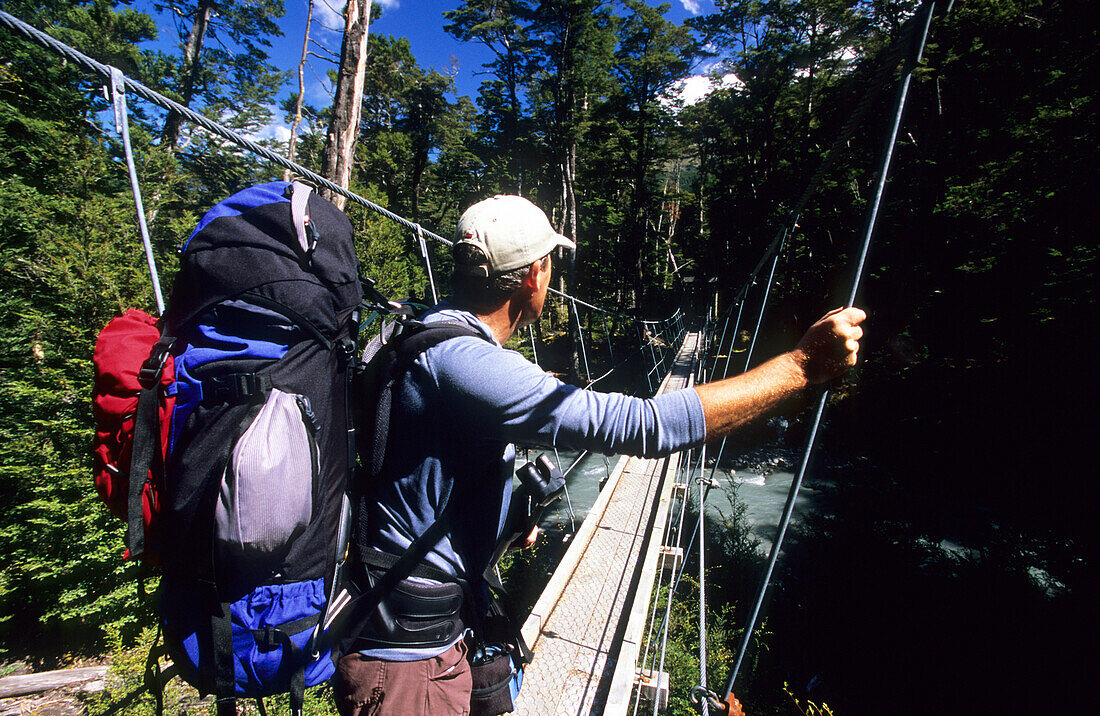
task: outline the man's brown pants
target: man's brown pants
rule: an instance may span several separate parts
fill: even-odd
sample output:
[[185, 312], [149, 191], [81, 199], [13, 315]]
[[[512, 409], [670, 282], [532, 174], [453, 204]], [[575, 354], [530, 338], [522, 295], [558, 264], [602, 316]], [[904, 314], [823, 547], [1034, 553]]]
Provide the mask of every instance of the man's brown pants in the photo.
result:
[[408, 662], [397, 662], [372, 659], [357, 653], [345, 655], [337, 664], [334, 692], [337, 708], [342, 716], [421, 716], [464, 715], [469, 713], [472, 682], [465, 644], [461, 642], [434, 658]]

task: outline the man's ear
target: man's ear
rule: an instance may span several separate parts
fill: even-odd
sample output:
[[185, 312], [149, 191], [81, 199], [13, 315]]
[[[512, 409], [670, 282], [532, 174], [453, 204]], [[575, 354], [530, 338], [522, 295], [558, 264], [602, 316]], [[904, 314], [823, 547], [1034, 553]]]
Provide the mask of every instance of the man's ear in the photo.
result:
[[539, 287], [539, 280], [543, 258], [534, 262], [529, 266], [523, 282], [524, 287], [532, 291], [536, 291]]

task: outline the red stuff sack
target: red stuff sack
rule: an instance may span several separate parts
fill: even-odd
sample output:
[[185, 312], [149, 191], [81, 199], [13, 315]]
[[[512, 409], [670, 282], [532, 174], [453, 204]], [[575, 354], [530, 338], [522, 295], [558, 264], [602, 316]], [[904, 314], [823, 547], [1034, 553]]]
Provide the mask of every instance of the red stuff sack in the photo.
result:
[[[171, 414], [175, 400], [166, 390], [174, 381], [174, 365], [168, 350], [173, 339], [160, 334], [155, 318], [140, 310], [132, 309], [110, 321], [98, 336], [94, 353], [95, 372], [93, 406], [96, 428], [94, 447], [94, 481], [100, 497], [114, 514], [128, 523], [126, 558], [140, 558], [150, 562], [156, 562], [158, 521]], [[138, 464], [146, 463], [145, 475], [131, 475], [131, 465], [136, 454]]]

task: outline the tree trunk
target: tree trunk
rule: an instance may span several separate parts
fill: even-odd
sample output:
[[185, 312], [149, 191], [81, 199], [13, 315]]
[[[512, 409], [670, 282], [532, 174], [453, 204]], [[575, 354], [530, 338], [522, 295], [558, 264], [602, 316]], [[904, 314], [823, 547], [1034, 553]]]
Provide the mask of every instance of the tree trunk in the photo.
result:
[[[287, 158], [294, 162], [294, 153], [296, 145], [297, 134], [301, 123], [304, 100], [304, 70], [308, 55], [313, 7], [313, 0], [308, 0], [308, 7], [303, 39], [302, 52], [298, 67], [298, 94], [295, 106], [295, 112], [288, 141]], [[290, 169], [285, 169], [283, 176], [284, 181], [290, 181], [291, 177]]]
[[[184, 78], [180, 93], [185, 107], [189, 107], [194, 94], [196, 81], [199, 73], [199, 57], [213, 8], [211, 4], [204, 0], [198, 4], [194, 21], [185, 46], [184, 63]], [[178, 112], [170, 111], [166, 119], [161, 142], [173, 151], [178, 144], [183, 118]]]
[[[334, 98], [332, 118], [328, 129], [322, 161], [321, 175], [344, 189], [349, 186], [360, 119], [367, 53], [368, 31], [371, 5], [370, 0], [349, 0], [345, 11], [346, 27], [341, 50], [341, 58]], [[341, 195], [326, 190], [321, 193], [339, 208], [344, 209], [347, 200]]]

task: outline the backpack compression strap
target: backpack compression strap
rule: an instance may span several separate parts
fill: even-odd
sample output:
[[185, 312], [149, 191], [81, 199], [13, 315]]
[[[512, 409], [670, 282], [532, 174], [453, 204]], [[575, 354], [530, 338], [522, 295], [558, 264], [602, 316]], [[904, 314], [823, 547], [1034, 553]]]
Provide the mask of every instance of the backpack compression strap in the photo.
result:
[[141, 386], [135, 417], [133, 442], [129, 474], [127, 517], [127, 546], [130, 558], [135, 559], [144, 552], [145, 546], [143, 511], [143, 499], [145, 483], [156, 458], [160, 455], [160, 443], [161, 427], [159, 418], [160, 384], [171, 346], [175, 339], [163, 332], [137, 375]]

